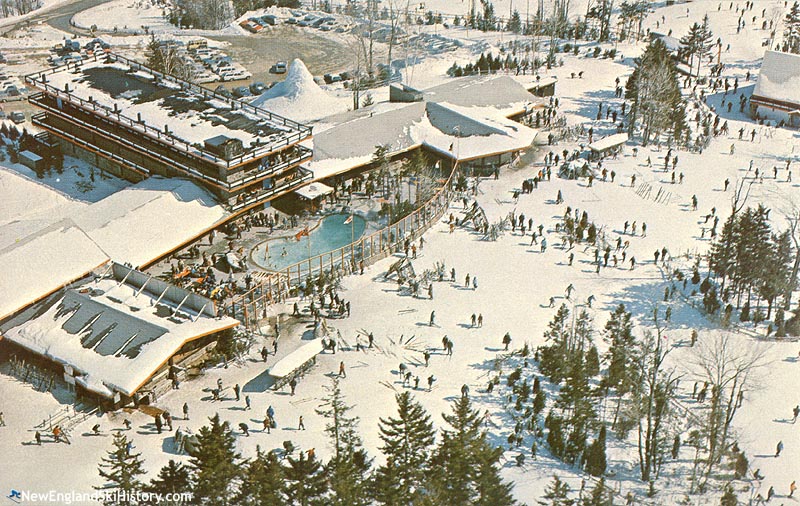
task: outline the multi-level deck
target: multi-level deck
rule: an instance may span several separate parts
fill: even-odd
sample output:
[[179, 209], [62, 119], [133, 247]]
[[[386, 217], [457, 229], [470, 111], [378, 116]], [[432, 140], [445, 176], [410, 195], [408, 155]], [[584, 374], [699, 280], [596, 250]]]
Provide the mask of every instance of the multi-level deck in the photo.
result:
[[311, 128], [242, 101], [224, 96], [191, 83], [156, 71], [134, 61], [115, 54], [104, 54], [77, 65], [71, 64], [28, 75], [26, 82], [42, 91], [30, 96], [30, 102], [44, 110], [33, 117], [33, 122], [62, 140], [65, 149], [91, 155], [97, 163], [134, 179], [154, 174], [191, 177], [209, 188], [234, 212], [252, 207], [299, 187], [312, 178], [311, 172], [300, 166], [311, 159], [312, 151], [298, 144], [312, 136]]

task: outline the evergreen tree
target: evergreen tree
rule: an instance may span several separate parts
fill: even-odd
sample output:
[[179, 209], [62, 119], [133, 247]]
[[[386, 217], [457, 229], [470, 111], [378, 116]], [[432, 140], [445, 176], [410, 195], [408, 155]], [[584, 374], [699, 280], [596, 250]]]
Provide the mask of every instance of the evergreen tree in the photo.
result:
[[366, 506], [370, 502], [368, 486], [368, 475], [370, 463], [368, 458], [362, 447], [362, 443], [357, 431], [358, 418], [347, 416], [352, 408], [345, 403], [339, 384], [339, 379], [335, 376], [321, 407], [317, 412], [327, 420], [325, 429], [334, 450], [334, 455], [325, 467], [325, 473], [328, 477], [332, 494], [329, 502], [330, 506]]
[[128, 437], [117, 431], [114, 435], [112, 450], [107, 452], [107, 457], [103, 457], [99, 466], [99, 475], [108, 482], [104, 487], [94, 487], [99, 490], [111, 490], [120, 494], [122, 500], [111, 500], [104, 502], [108, 506], [125, 506], [132, 505], [136, 503], [129, 499], [129, 494], [135, 493], [143, 489], [143, 485], [139, 477], [145, 473], [140, 453], [133, 453], [128, 451]]
[[[191, 478], [188, 469], [182, 464], [171, 459], [159, 472], [158, 476], [152, 479], [150, 483], [146, 488], [147, 491], [153, 493], [166, 497], [167, 494], [172, 494], [173, 498], [177, 494], [187, 493], [191, 492]], [[187, 501], [182, 501], [178, 499], [174, 499], [170, 503], [162, 502], [168, 506], [182, 506], [190, 503]]]
[[522, 26], [520, 15], [518, 11], [514, 9], [508, 21], [507, 26], [507, 30], [514, 33], [520, 33]]
[[566, 360], [568, 353], [570, 337], [569, 318], [570, 314], [566, 304], [562, 304], [558, 309], [552, 321], [548, 324], [548, 328], [544, 335], [545, 339], [549, 344], [540, 348], [540, 370], [546, 375], [555, 383], [560, 383], [568, 373], [566, 366]]
[[490, 0], [480, 0], [482, 8], [481, 23], [480, 29], [485, 32], [486, 31], [495, 30], [496, 21], [494, 7]]
[[545, 493], [539, 501], [537, 501], [540, 506], [571, 506], [575, 504], [574, 500], [569, 498], [570, 487], [566, 483], [562, 482], [558, 476], [554, 475], [552, 483], [548, 484], [545, 490]]
[[263, 452], [257, 445], [256, 456], [248, 462], [243, 474], [242, 483], [234, 504], [244, 506], [259, 506], [263, 505], [278, 506], [283, 506], [287, 504], [283, 496], [284, 478], [284, 469], [274, 452]]
[[613, 506], [613, 492], [607, 488], [605, 482], [604, 477], [600, 477], [600, 479], [589, 495], [583, 498], [582, 506]]
[[637, 58], [634, 71], [626, 84], [626, 98], [631, 101], [629, 120], [629, 130], [632, 135], [638, 130], [641, 134], [643, 145], [647, 145], [652, 139], [657, 139], [663, 134], [669, 134], [672, 139], [681, 142], [685, 140], [687, 129], [684, 113], [678, 114], [677, 111], [683, 111], [685, 107], [677, 77], [677, 67], [664, 43], [659, 39], [654, 39], [647, 47], [641, 57]]
[[606, 459], [606, 427], [603, 425], [596, 440], [588, 447], [586, 458], [586, 465], [585, 470], [590, 474], [594, 476], [600, 477], [605, 474], [607, 462]]
[[307, 457], [307, 452], [300, 452], [297, 459], [290, 456], [286, 458], [289, 465], [285, 470], [285, 495], [289, 505], [296, 506], [322, 506], [328, 504], [324, 497], [328, 490], [326, 477], [322, 471], [322, 464], [312, 455]]
[[429, 471], [429, 460], [435, 434], [430, 417], [419, 403], [415, 401], [407, 390], [395, 396], [398, 408], [398, 418], [381, 418], [379, 427], [381, 440], [384, 445], [380, 448], [386, 459], [386, 464], [376, 470], [376, 499], [382, 504], [389, 506], [400, 506], [414, 503], [423, 492]]
[[227, 421], [221, 422], [218, 413], [209, 419], [210, 424], [201, 428], [197, 437], [198, 443], [189, 453], [191, 457], [189, 464], [193, 477], [193, 489], [195, 502], [210, 506], [226, 506], [231, 504], [230, 498], [236, 495], [241, 473], [240, 469], [241, 461], [240, 455], [235, 449], [235, 437]]
[[783, 51], [796, 54], [800, 54], [800, 3], [795, 0], [787, 14], [784, 21], [785, 29], [784, 36]]
[[444, 504], [475, 504], [504, 506], [515, 504], [510, 494], [510, 487], [502, 483], [497, 466], [501, 452], [491, 446], [486, 439], [486, 434], [480, 431], [480, 419], [478, 413], [472, 407], [468, 396], [462, 396], [453, 403], [451, 414], [442, 415], [451, 428], [442, 431], [442, 439], [432, 459], [433, 488], [438, 502]]
[[732, 485], [728, 483], [725, 487], [723, 495], [720, 500], [720, 506], [737, 506], [739, 503], [736, 495]]

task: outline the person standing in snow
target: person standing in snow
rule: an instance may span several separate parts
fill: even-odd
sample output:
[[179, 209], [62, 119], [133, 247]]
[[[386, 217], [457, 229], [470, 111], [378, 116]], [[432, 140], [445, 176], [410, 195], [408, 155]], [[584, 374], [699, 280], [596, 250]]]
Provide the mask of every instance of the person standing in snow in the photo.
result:
[[473, 290], [476, 290], [478, 286], [477, 277], [478, 276], [474, 276], [472, 280], [472, 284]]
[[426, 350], [423, 355], [425, 362], [425, 366], [428, 367], [430, 358], [430, 352]]
[[432, 311], [430, 315], [429, 324], [429, 326], [434, 326], [435, 322], [435, 311]]
[[776, 458], [779, 457], [779, 456], [782, 451], [784, 447], [784, 445], [782, 441], [779, 441], [779, 442], [776, 447], [776, 451], [775, 456]]
[[241, 389], [238, 383], [236, 385], [235, 383], [234, 389], [235, 397], [236, 401], [240, 401], [240, 395]]
[[793, 409], [793, 418], [792, 423], [794, 424], [800, 414], [800, 405], [796, 405]]
[[245, 395], [245, 410], [250, 410], [251, 408], [251, 401], [249, 395]]
[[35, 440], [37, 444], [37, 445], [41, 446], [42, 442], [42, 438], [40, 433], [41, 432], [37, 431], [35, 433]]
[[483, 318], [482, 314], [479, 314], [478, 317], [478, 327], [482, 327], [483, 322]]
[[292, 396], [295, 395], [295, 391], [297, 384], [297, 382], [295, 378], [294, 377], [290, 380], [289, 385], [291, 390], [291, 394]]
[[0, 411], [0, 426], [6, 426], [6, 423], [4, 419], [4, 415], [2, 411]]
[[298, 430], [306, 430], [305, 428], [303, 416], [301, 415], [299, 418]]
[[794, 493], [796, 490], [797, 489], [796, 480], [793, 480], [791, 483], [789, 488], [790, 492], [788, 496], [790, 498], [792, 498]]
[[345, 365], [343, 361], [340, 361], [339, 368], [339, 376], [342, 377], [346, 378]]
[[507, 351], [512, 340], [510, 335], [511, 334], [507, 332], [504, 336], [502, 340], [502, 342], [505, 346], [505, 350]]
[[183, 416], [184, 420], [189, 420], [189, 408], [187, 403], [184, 403], [183, 408]]

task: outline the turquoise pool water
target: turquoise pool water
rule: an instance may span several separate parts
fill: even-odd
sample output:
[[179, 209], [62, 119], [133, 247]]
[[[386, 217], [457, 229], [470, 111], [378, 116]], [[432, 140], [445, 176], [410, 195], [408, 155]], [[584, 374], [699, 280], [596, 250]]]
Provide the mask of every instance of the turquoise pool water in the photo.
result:
[[299, 241], [293, 236], [268, 241], [260, 244], [253, 249], [251, 256], [252, 260], [261, 267], [265, 269], [279, 271], [288, 266], [318, 255], [346, 246], [363, 235], [366, 228], [366, 219], [354, 214], [352, 223], [343, 223], [351, 216], [347, 214], [333, 214], [322, 219], [317, 227], [310, 231], [309, 237], [302, 237]]

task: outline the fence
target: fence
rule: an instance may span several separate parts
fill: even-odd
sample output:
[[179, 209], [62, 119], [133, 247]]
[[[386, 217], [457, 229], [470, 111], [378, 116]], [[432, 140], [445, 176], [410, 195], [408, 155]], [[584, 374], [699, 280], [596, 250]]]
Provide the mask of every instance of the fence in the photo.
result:
[[343, 247], [307, 259], [267, 275], [261, 282], [245, 293], [225, 305], [226, 313], [234, 317], [241, 318], [247, 327], [251, 327], [251, 319], [256, 322], [261, 311], [276, 300], [283, 300], [292, 288], [298, 286], [307, 279], [312, 279], [327, 272], [332, 273], [347, 274], [353, 271], [359, 263], [369, 265], [389, 256], [402, 248], [405, 240], [413, 240], [429, 228], [440, 219], [447, 209], [454, 191], [453, 183], [457, 170], [457, 163], [441, 188], [429, 201], [409, 215], [394, 223]]

